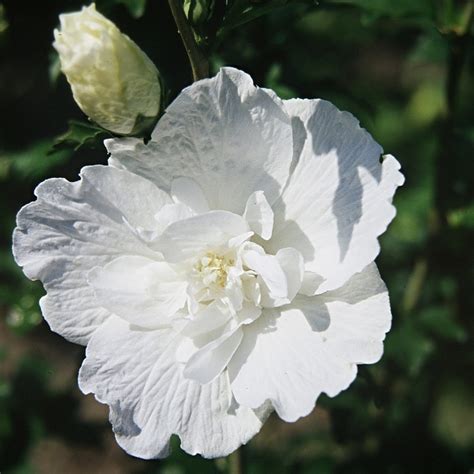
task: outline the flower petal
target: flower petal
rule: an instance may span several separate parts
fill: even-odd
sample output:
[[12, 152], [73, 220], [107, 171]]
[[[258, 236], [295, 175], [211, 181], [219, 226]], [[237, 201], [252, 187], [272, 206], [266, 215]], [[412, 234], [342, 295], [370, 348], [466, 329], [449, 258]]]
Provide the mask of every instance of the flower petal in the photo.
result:
[[243, 216], [248, 223], [250, 228], [263, 239], [267, 240], [271, 238], [273, 227], [273, 220], [274, 218], [272, 209], [268, 203], [263, 192], [261, 191], [255, 191], [249, 198], [247, 202]]
[[167, 227], [157, 242], [157, 247], [163, 254], [168, 262], [178, 262], [193, 257], [198, 257], [200, 253], [209, 248], [218, 247], [227, 243], [230, 238], [243, 234], [249, 231], [247, 223], [241, 216], [225, 211], [211, 211], [205, 214], [202, 214], [173, 223]]
[[288, 282], [284, 271], [281, 266], [279, 261], [276, 256], [263, 254], [255, 250], [245, 250], [242, 255], [243, 261], [246, 266], [257, 273], [261, 278], [268, 289], [270, 296], [276, 298], [287, 298], [288, 294]]
[[171, 184], [171, 195], [176, 202], [184, 204], [193, 210], [197, 214], [205, 213], [209, 211], [209, 205], [203, 192], [202, 189], [197, 182], [190, 178], [180, 177], [181, 178], [174, 179]]
[[204, 385], [183, 378], [181, 365], [176, 362], [175, 352], [179, 341], [178, 336], [169, 330], [155, 331], [132, 330], [126, 322], [113, 316], [95, 332], [88, 346], [85, 360], [80, 370], [79, 381], [81, 390], [85, 393], [95, 393], [97, 400], [110, 405], [110, 417], [118, 443], [130, 454], [147, 459], [164, 457], [168, 454], [170, 436], [175, 433], [180, 437], [182, 449], [191, 454], [200, 454], [207, 458], [225, 456], [246, 442], [258, 432], [268, 412], [253, 410], [239, 406], [233, 401], [227, 375], [223, 373], [212, 383]]
[[158, 226], [157, 232], [155, 232], [155, 240], [158, 235], [159, 231], [163, 231], [167, 226], [175, 222], [194, 216], [195, 212], [191, 208], [186, 205], [182, 203], [174, 203], [172, 204], [168, 204], [162, 207], [158, 213], [155, 216]]
[[243, 335], [241, 328], [237, 328], [223, 334], [223, 335], [197, 350], [189, 359], [184, 369], [183, 374], [186, 378], [204, 384], [210, 383], [218, 377], [226, 367], [229, 361], [237, 349], [242, 339]]
[[381, 357], [383, 349], [382, 341], [390, 326], [391, 316], [387, 292], [374, 263], [349, 280], [342, 288], [326, 294], [311, 297], [297, 296], [291, 304], [278, 310], [267, 310], [251, 325], [243, 327], [244, 337], [228, 367], [233, 392], [237, 402], [244, 406], [257, 407], [269, 399], [280, 416], [287, 421], [294, 421], [312, 410], [319, 394], [323, 392], [332, 397], [348, 387], [355, 377], [357, 369], [356, 364], [374, 363]]
[[303, 280], [299, 292], [300, 293], [307, 296], [312, 296], [316, 294], [319, 287], [324, 282], [324, 278], [316, 273], [308, 271], [304, 271]]
[[286, 276], [288, 287], [287, 299], [290, 301], [294, 298], [299, 291], [303, 280], [304, 272], [304, 261], [301, 253], [293, 248], [284, 248], [277, 251], [276, 257]]
[[270, 205], [276, 200], [288, 178], [292, 157], [292, 133], [290, 120], [284, 109], [282, 101], [262, 89], [255, 87], [250, 76], [236, 69], [224, 68], [213, 78], [199, 81], [184, 89], [159, 121], [147, 145], [136, 139], [111, 139], [104, 143], [111, 154], [110, 165], [124, 167], [153, 181], [162, 189], [169, 191], [173, 179], [183, 176], [189, 178], [200, 184], [211, 209], [220, 209], [242, 214], [249, 196], [255, 191], [263, 191]]
[[301, 253], [292, 248], [288, 248], [280, 249], [276, 255], [268, 255], [263, 253], [263, 249], [254, 244], [242, 253], [243, 262], [246, 266], [258, 274], [259, 287], [261, 291], [261, 301], [258, 303], [267, 308], [271, 308], [281, 306], [290, 302], [297, 294], [301, 286], [304, 273], [304, 263]]
[[89, 273], [88, 280], [92, 286], [99, 304], [114, 314], [139, 327], [148, 328], [155, 328], [172, 323], [172, 317], [185, 306], [187, 298], [186, 292], [187, 282], [181, 280], [167, 262], [157, 262], [147, 258], [136, 256], [123, 256], [114, 260], [103, 267], [96, 267]]
[[93, 331], [109, 316], [110, 312], [99, 306], [96, 301], [93, 290], [87, 282], [87, 273], [96, 265], [102, 266], [121, 255], [140, 255], [152, 258], [157, 258], [124, 222], [145, 228], [154, 228], [154, 216], [163, 204], [171, 202], [170, 198], [153, 184], [145, 179], [125, 171], [103, 166], [83, 167], [80, 181], [71, 183], [63, 179], [48, 179], [35, 189], [38, 199], [24, 207], [18, 214], [17, 225], [13, 238], [13, 250], [16, 260], [30, 279], [42, 281], [47, 293], [41, 300], [42, 313], [52, 329], [73, 342], [86, 344]]
[[395, 208], [390, 204], [396, 188], [403, 183], [403, 177], [399, 171], [400, 164], [390, 155], [380, 164], [381, 148], [350, 114], [340, 111], [328, 102], [320, 100], [291, 100], [285, 102], [288, 113], [293, 117], [295, 144], [299, 157], [295, 170], [280, 201], [273, 206], [275, 217], [274, 232], [268, 248], [274, 250], [289, 246], [297, 248], [304, 256], [307, 270], [321, 275], [325, 279], [317, 290], [318, 294], [341, 286], [352, 276], [374, 260], [379, 251], [378, 236], [383, 233], [395, 215]]
[[206, 306], [193, 317], [186, 325], [182, 331], [183, 335], [190, 337], [202, 336], [202, 335], [215, 330], [220, 327], [225, 325], [230, 319], [231, 315], [228, 311], [224, 311], [220, 304], [214, 301], [214, 302]]
[[339, 352], [340, 356], [351, 360], [358, 364], [371, 364], [377, 362], [383, 355], [383, 340], [385, 335], [390, 329], [392, 319], [387, 289], [374, 262], [361, 272], [355, 275], [341, 288], [328, 292], [321, 296], [329, 311], [331, 318], [331, 324], [328, 330], [328, 342], [334, 350]]
[[262, 311], [261, 307], [257, 306], [252, 302], [244, 301], [241, 310], [237, 312], [237, 313], [234, 317], [238, 325], [245, 325], [249, 324], [259, 317]]

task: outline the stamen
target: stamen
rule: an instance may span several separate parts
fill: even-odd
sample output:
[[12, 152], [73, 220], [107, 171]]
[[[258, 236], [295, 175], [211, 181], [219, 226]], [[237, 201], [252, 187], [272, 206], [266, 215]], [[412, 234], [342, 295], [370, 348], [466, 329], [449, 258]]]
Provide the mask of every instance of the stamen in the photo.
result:
[[202, 257], [201, 257], [195, 265], [194, 269], [197, 274], [196, 276], [202, 279], [203, 284], [208, 287], [213, 286], [224, 288], [227, 282], [227, 279], [229, 268], [235, 264], [235, 260], [224, 255], [220, 255], [214, 252], [208, 252]]

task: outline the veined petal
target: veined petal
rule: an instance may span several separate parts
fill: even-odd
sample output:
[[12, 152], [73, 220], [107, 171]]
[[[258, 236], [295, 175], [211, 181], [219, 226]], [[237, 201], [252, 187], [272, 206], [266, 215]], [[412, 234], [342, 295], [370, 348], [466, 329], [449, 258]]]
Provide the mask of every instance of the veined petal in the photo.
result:
[[361, 272], [355, 275], [342, 287], [326, 293], [321, 296], [329, 311], [331, 319], [327, 338], [331, 351], [339, 353], [341, 358], [350, 359], [358, 364], [371, 364], [377, 362], [383, 355], [383, 340], [386, 333], [391, 329], [391, 312], [387, 289], [374, 262]]
[[231, 316], [229, 312], [223, 310], [222, 305], [217, 302], [214, 302], [207, 306], [196, 314], [193, 319], [189, 320], [182, 332], [184, 336], [193, 337], [198, 336], [213, 331], [227, 323]]
[[139, 327], [150, 328], [155, 328], [172, 324], [172, 317], [185, 306], [187, 298], [186, 292], [187, 282], [181, 280], [168, 263], [154, 261], [147, 258], [136, 256], [123, 256], [114, 260], [103, 267], [96, 267], [89, 273], [88, 280], [94, 290], [97, 299], [100, 305], [112, 313]]
[[181, 203], [174, 203], [172, 204], [168, 204], [162, 207], [158, 213], [155, 216], [158, 226], [158, 231], [161, 232], [169, 225], [175, 222], [194, 216], [195, 212], [191, 208], [185, 204]]
[[195, 214], [201, 214], [209, 211], [209, 205], [203, 192], [202, 189], [197, 182], [190, 178], [182, 177], [173, 180], [171, 184], [171, 195], [176, 202], [184, 204], [194, 211]]
[[249, 231], [237, 236], [230, 239], [229, 238], [228, 244], [227, 244], [229, 248], [236, 248], [240, 246], [243, 243], [249, 240], [254, 234], [254, 232], [250, 231]]
[[263, 239], [267, 240], [271, 238], [273, 227], [273, 220], [274, 218], [272, 209], [265, 197], [264, 193], [261, 191], [255, 191], [249, 198], [247, 202], [243, 216], [246, 220], [253, 231]]
[[203, 385], [183, 377], [182, 367], [176, 360], [175, 353], [180, 338], [170, 330], [155, 331], [141, 331], [131, 329], [128, 323], [116, 317], [112, 317], [95, 332], [89, 343], [79, 377], [80, 388], [85, 393], [94, 393], [98, 400], [110, 406], [110, 417], [118, 443], [130, 454], [147, 459], [165, 457], [169, 452], [169, 442], [171, 434], [177, 434], [181, 440], [181, 447], [190, 454], [199, 454], [207, 458], [226, 456], [246, 442], [258, 432], [269, 411], [257, 411], [237, 405], [233, 402], [227, 374], [223, 373], [210, 384]]
[[277, 251], [276, 257], [286, 276], [288, 287], [287, 299], [290, 301], [294, 298], [299, 291], [303, 280], [304, 272], [304, 263], [303, 258], [300, 252], [293, 248], [284, 248]]
[[373, 261], [379, 252], [378, 236], [383, 233], [395, 215], [395, 208], [390, 204], [396, 188], [403, 183], [403, 177], [399, 171], [400, 165], [394, 157], [388, 156], [380, 163], [382, 149], [349, 113], [341, 112], [329, 102], [318, 100], [289, 100], [285, 105], [295, 124], [295, 136], [299, 142], [295, 147], [300, 152], [296, 167], [280, 201], [273, 206], [275, 222], [273, 235], [268, 247], [275, 252], [282, 247], [293, 246], [303, 254], [307, 270], [321, 275], [325, 279], [317, 290], [318, 294], [341, 286], [352, 276]]
[[243, 335], [241, 328], [237, 328], [223, 334], [223, 335], [197, 350], [189, 359], [184, 369], [183, 374], [186, 378], [204, 384], [210, 383], [218, 377], [226, 367], [229, 361], [237, 349], [242, 339]]
[[258, 246], [248, 246], [249, 250], [244, 251], [243, 256], [243, 260], [246, 266], [256, 272], [259, 276], [261, 295], [261, 301], [258, 302], [265, 308], [271, 308], [281, 306], [289, 303], [296, 295], [300, 289], [302, 283], [304, 272], [304, 265], [303, 258], [299, 251], [292, 248], [286, 248], [279, 250], [275, 256], [263, 254]]
[[304, 271], [303, 280], [300, 287], [299, 292], [300, 293], [307, 296], [312, 296], [316, 294], [320, 285], [324, 282], [324, 278], [316, 273], [308, 271]]
[[251, 407], [259, 407], [266, 399], [270, 400], [280, 417], [287, 421], [294, 421], [312, 410], [319, 394], [323, 392], [332, 397], [348, 387], [357, 373], [356, 364], [376, 362], [382, 355], [382, 341], [390, 326], [391, 315], [386, 289], [374, 264], [370, 265], [361, 273], [353, 276], [342, 288], [326, 294], [312, 297], [299, 296], [290, 304], [280, 309], [266, 310], [253, 324], [243, 327], [244, 337], [241, 344], [231, 360], [228, 367], [233, 392], [238, 403]]
[[110, 312], [98, 305], [92, 289], [87, 282], [87, 273], [97, 265], [102, 266], [121, 255], [139, 255], [151, 258], [158, 257], [125, 224], [125, 219], [131, 225], [147, 229], [155, 227], [154, 216], [163, 205], [172, 202], [169, 196], [149, 181], [126, 171], [102, 166], [83, 167], [80, 181], [71, 183], [63, 179], [48, 179], [36, 188], [35, 193], [38, 199], [20, 210], [17, 219], [17, 226], [13, 238], [13, 250], [16, 261], [31, 280], [41, 280], [47, 292], [41, 301], [42, 312], [52, 329], [73, 342], [86, 344], [95, 329], [110, 316]]
[[256, 272], [262, 279], [268, 289], [270, 294], [274, 297], [286, 298], [288, 295], [288, 282], [285, 274], [276, 256], [270, 255], [262, 254], [255, 250], [247, 250], [242, 254], [243, 261], [247, 267]]
[[236, 322], [240, 325], [245, 325], [249, 324], [255, 320], [260, 316], [262, 311], [261, 307], [256, 305], [252, 302], [243, 301], [242, 309], [235, 315]]
[[209, 248], [224, 245], [231, 238], [249, 231], [247, 223], [241, 216], [225, 211], [212, 211], [176, 222], [168, 226], [158, 240], [157, 247], [163, 254], [168, 262], [178, 262], [193, 257], [199, 256], [199, 253]]
[[182, 176], [192, 179], [201, 186], [210, 208], [226, 210], [242, 215], [249, 196], [255, 191], [263, 191], [270, 205], [277, 199], [288, 178], [293, 149], [291, 123], [281, 100], [254, 85], [250, 76], [234, 68], [224, 68], [213, 78], [199, 81], [186, 88], [168, 108], [152, 134], [152, 140], [146, 144], [137, 139], [112, 139], [104, 142], [111, 155], [110, 164], [117, 167], [124, 167], [151, 180], [164, 190], [170, 191], [173, 180]]

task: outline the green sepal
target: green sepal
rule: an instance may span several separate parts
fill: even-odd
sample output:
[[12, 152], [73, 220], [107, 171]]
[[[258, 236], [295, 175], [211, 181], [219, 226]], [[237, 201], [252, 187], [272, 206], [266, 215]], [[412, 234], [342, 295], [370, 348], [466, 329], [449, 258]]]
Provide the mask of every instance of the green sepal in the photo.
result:
[[48, 154], [54, 153], [60, 150], [67, 149], [77, 151], [83, 147], [95, 149], [101, 146], [104, 139], [109, 138], [113, 136], [110, 132], [94, 124], [75, 120], [69, 120], [69, 129], [54, 140], [53, 145]]
[[189, 21], [193, 26], [205, 24], [211, 19], [215, 5], [215, 0], [184, 0], [183, 8], [186, 15]]
[[118, 4], [124, 5], [127, 9], [131, 16], [137, 19], [142, 17], [145, 11], [147, 0], [100, 0], [96, 2], [100, 8], [100, 10], [106, 10], [111, 8]]

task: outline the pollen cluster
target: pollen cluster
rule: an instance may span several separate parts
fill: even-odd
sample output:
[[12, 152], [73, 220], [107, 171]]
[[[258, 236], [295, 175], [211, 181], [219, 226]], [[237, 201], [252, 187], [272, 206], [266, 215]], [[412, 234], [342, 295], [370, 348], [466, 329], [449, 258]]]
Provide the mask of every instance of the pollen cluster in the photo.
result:
[[204, 256], [199, 259], [193, 268], [201, 278], [204, 285], [208, 287], [213, 286], [224, 288], [226, 284], [229, 268], [234, 265], [234, 259], [224, 255], [220, 255], [213, 252], [207, 252]]

